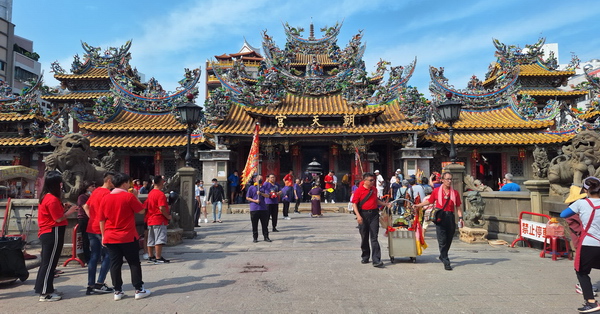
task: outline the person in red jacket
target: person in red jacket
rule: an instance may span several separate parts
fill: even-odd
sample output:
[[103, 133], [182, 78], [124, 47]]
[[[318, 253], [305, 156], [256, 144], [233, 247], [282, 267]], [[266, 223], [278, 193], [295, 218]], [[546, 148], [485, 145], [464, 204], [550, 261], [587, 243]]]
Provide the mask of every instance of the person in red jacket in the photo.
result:
[[111, 263], [110, 268], [111, 279], [114, 286], [114, 300], [117, 301], [122, 299], [125, 294], [122, 290], [123, 283], [121, 270], [123, 262], [123, 258], [125, 258], [130, 268], [131, 277], [132, 283], [136, 290], [135, 295], [135, 299], [145, 298], [151, 294], [150, 290], [144, 289], [143, 285], [141, 265], [139, 258], [139, 237], [135, 223], [135, 213], [144, 214], [145, 210], [142, 204], [137, 197], [137, 192], [134, 188], [132, 193], [128, 193], [130, 176], [124, 173], [116, 173], [113, 177], [112, 181], [115, 187], [110, 193], [103, 198], [100, 204], [99, 219], [99, 224], [102, 235], [102, 242], [108, 249]]
[[45, 174], [43, 189], [41, 190], [38, 209], [38, 225], [39, 229], [38, 236], [41, 242], [41, 263], [38, 272], [35, 285], [35, 292], [39, 294], [39, 301], [45, 302], [62, 300], [61, 294], [55, 290], [53, 285], [54, 275], [64, 243], [64, 239], [67, 223], [67, 216], [77, 211], [78, 207], [73, 204], [63, 204], [60, 199], [62, 187], [62, 175], [57, 171], [50, 171]]
[[147, 244], [148, 248], [149, 260], [156, 263], [169, 263], [170, 261], [165, 259], [162, 255], [162, 248], [167, 242], [167, 226], [171, 218], [166, 196], [162, 190], [164, 186], [164, 180], [161, 175], [154, 177], [154, 187], [150, 192], [146, 201], [147, 214], [146, 215], [148, 227], [148, 240]]

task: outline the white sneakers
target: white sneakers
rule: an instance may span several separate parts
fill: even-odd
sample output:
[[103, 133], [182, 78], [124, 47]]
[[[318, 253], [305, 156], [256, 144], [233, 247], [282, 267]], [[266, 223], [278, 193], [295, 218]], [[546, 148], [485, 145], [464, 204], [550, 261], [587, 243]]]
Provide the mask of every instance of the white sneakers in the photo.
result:
[[204, 219], [204, 222], [207, 223], [208, 223], [208, 219]]
[[136, 291], [135, 296], [135, 298], [136, 300], [148, 297], [151, 293], [151, 291], [147, 289], [144, 289], [140, 291]]
[[115, 291], [114, 294], [114, 300], [117, 301], [121, 300], [125, 295], [123, 291]]
[[288, 220], [292, 219], [288, 216], [287, 216], [282, 219]]
[[[136, 290], [134, 298], [136, 300], [145, 298], [151, 295], [151, 291], [147, 289], [142, 289], [144, 290]], [[114, 296], [114, 300], [117, 301], [121, 300], [125, 295], [123, 291], [115, 291]]]

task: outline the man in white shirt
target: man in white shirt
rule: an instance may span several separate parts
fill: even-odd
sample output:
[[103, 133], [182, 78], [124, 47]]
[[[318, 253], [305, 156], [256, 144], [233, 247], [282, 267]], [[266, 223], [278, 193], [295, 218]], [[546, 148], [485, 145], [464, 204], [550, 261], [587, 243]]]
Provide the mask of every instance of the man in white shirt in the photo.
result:
[[377, 195], [380, 199], [383, 197], [384, 185], [385, 182], [384, 179], [380, 173], [379, 170], [375, 170], [374, 175], [375, 173], [376, 179], [376, 183]]

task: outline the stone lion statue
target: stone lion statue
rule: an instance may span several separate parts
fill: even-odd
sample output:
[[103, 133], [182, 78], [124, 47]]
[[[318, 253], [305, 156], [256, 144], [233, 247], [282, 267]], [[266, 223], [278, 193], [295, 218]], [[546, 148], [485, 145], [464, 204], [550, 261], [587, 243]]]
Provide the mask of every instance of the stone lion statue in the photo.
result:
[[96, 158], [97, 152], [91, 149], [89, 139], [81, 134], [77, 133], [71, 133], [62, 138], [52, 137], [50, 143], [55, 149], [53, 153], [46, 157], [45, 161], [46, 165], [46, 171], [58, 170], [63, 174], [64, 198], [76, 204], [79, 195], [84, 189], [84, 181], [96, 182], [97, 185], [103, 185], [103, 176], [106, 170], [100, 167], [91, 164], [91, 159]]
[[486, 192], [493, 192], [493, 189], [487, 186], [480, 181], [480, 180], [476, 179], [470, 175], [466, 175], [463, 180], [467, 188], [468, 189], [473, 191]]
[[463, 219], [466, 227], [477, 228], [481, 228], [485, 223], [483, 218], [483, 214], [485, 209], [485, 202], [482, 198], [479, 191], [469, 191], [466, 198], [469, 205], [466, 209]]
[[561, 148], [563, 154], [556, 157], [550, 162], [550, 166], [548, 170], [548, 179], [553, 192], [564, 197], [568, 195], [571, 185], [581, 186], [583, 178], [591, 175], [598, 176], [600, 172], [600, 135], [593, 131], [583, 131], [573, 138], [570, 145], [565, 145]]

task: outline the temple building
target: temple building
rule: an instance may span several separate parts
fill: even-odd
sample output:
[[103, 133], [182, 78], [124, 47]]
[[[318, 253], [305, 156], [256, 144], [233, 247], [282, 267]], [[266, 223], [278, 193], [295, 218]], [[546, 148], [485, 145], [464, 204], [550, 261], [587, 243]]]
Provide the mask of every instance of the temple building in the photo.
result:
[[212, 89], [205, 105], [208, 127], [206, 132], [214, 135], [218, 151], [229, 155], [228, 170], [242, 169], [246, 162], [256, 124], [260, 126], [261, 168], [262, 174], [275, 173], [279, 180], [292, 169], [295, 174], [303, 173], [313, 160], [322, 166], [323, 171], [332, 170], [341, 177], [344, 173], [351, 173], [358, 177], [363, 172], [379, 170], [384, 174], [391, 174], [398, 167], [414, 172], [418, 169], [427, 170], [434, 150], [417, 148], [418, 135], [428, 130], [430, 114], [428, 103], [416, 89], [407, 85], [416, 65], [416, 59], [406, 66], [391, 66], [389, 62], [381, 60], [370, 74], [363, 60], [366, 47], [362, 42], [362, 31], [353, 36], [343, 49], [336, 42], [342, 24], [321, 28], [322, 35], [317, 39], [312, 23], [307, 37], [302, 37], [303, 28], [290, 27], [286, 22], [284, 28], [287, 40], [284, 48], [279, 48], [266, 32], [262, 33], [264, 59], [259, 63], [257, 76], [251, 74], [246, 61], [236, 57], [223, 63], [221, 56], [211, 63], [215, 77], [221, 84], [221, 88]]
[[258, 69], [261, 63], [264, 59], [260, 53], [260, 49], [252, 46], [244, 39], [244, 44], [238, 53], [228, 54], [225, 53], [214, 57], [215, 61], [207, 60], [206, 65], [206, 74], [205, 76], [206, 92], [205, 98], [213, 94], [216, 89], [221, 88], [221, 83], [214, 72], [213, 63], [221, 69], [231, 68], [235, 64], [244, 66], [246, 71], [250, 77], [258, 78]]
[[[81, 43], [85, 52], [82, 60], [76, 54], [69, 74], [57, 62], [52, 65], [55, 78], [61, 82], [61, 91], [43, 95], [42, 99], [50, 102], [64, 117], [62, 123], [56, 123], [48, 135], [61, 137], [71, 132], [80, 132], [90, 139], [91, 147], [99, 152], [99, 160], [103, 157], [112, 158], [119, 161], [116, 170], [128, 173], [134, 178], [146, 179], [150, 176], [160, 174], [171, 177], [182, 164], [187, 142], [187, 126], [179, 122], [175, 109], [177, 105], [195, 98], [198, 93], [196, 86], [200, 77], [200, 69], [186, 70], [177, 92], [167, 93], [154, 77], [143, 83], [137, 70], [129, 65], [131, 41], [118, 48], [111, 47], [102, 52], [100, 48]], [[193, 150], [212, 148], [212, 143], [206, 141], [200, 127], [192, 133], [192, 142]], [[193, 165], [198, 169], [202, 169], [197, 161]]]
[[[467, 173], [496, 189], [498, 181], [507, 173], [512, 173], [518, 183], [537, 176], [532, 169], [534, 150], [543, 150], [550, 160], [558, 155], [561, 145], [571, 140], [585, 125], [586, 115], [576, 109], [577, 100], [586, 96], [587, 91], [566, 91], [559, 88], [566, 85], [569, 77], [573, 76], [579, 60], [575, 57], [565, 70], [558, 70], [558, 62], [551, 51], [544, 61], [542, 47], [546, 39], [542, 38], [536, 43], [522, 48], [505, 45], [494, 39], [497, 61], [491, 64], [484, 82], [473, 76], [465, 89], [456, 89], [449, 84], [443, 73], [443, 68], [430, 68], [430, 74], [432, 79], [430, 88], [436, 104], [442, 102], [447, 92], [464, 104], [459, 120], [453, 125], [456, 130], [455, 142], [459, 149], [458, 157], [467, 166]], [[442, 150], [436, 150], [443, 156], [447, 151], [443, 148], [449, 143], [448, 124], [435, 122], [437, 130], [424, 136], [423, 138]]]

